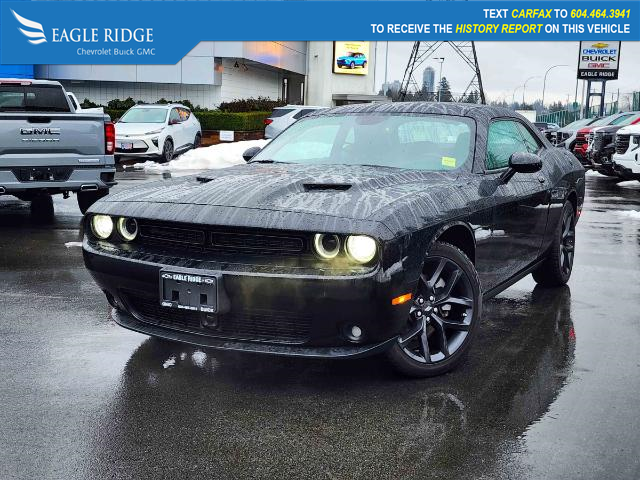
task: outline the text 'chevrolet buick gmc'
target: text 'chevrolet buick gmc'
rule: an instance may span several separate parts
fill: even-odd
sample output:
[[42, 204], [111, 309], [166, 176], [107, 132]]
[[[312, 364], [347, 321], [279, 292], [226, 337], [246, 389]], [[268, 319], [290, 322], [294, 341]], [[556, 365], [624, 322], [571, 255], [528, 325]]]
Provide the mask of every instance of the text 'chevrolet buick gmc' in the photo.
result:
[[412, 376], [433, 376], [449, 371], [460, 362], [480, 328], [482, 303], [531, 272], [536, 282], [549, 288], [566, 284], [572, 272], [576, 227], [584, 200], [585, 170], [569, 150], [554, 147], [527, 119], [509, 110], [480, 104], [399, 103], [350, 105], [312, 112], [285, 130], [261, 150], [256, 147], [245, 152], [246, 164], [124, 190], [95, 202], [85, 217], [84, 262], [110, 303], [114, 320], [125, 328], [169, 340], [220, 349], [305, 357], [344, 358], [384, 353], [399, 372]]
[[98, 199], [107, 195], [110, 187], [114, 185], [115, 167], [114, 159], [115, 143], [115, 128], [108, 115], [97, 112], [77, 112], [61, 84], [54, 81], [15, 79], [0, 79], [0, 195], [12, 195], [24, 201], [30, 201], [33, 213], [51, 215], [53, 211], [52, 194], [62, 194], [67, 198], [71, 192], [76, 194], [79, 207], [83, 214]]

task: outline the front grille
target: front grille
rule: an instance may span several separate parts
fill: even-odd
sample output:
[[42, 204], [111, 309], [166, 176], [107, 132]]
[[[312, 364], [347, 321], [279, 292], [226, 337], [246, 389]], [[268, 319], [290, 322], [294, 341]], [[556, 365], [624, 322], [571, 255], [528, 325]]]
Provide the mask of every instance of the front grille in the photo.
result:
[[616, 153], [621, 154], [622, 154], [626, 153], [629, 147], [630, 139], [630, 135], [617, 134], [616, 137], [615, 145]]
[[25, 167], [21, 168], [11, 169], [16, 178], [21, 182], [44, 181], [67, 181], [71, 175], [74, 169], [73, 167]]
[[[226, 314], [216, 315], [164, 307], [160, 305], [159, 299], [141, 295], [133, 292], [124, 292], [124, 301], [132, 312], [140, 321], [162, 327], [186, 331], [213, 337], [238, 340], [263, 341], [276, 343], [297, 344], [308, 342], [311, 323], [311, 317], [287, 312], [264, 310], [247, 310]], [[209, 324], [214, 326], [204, 326], [203, 323]]]
[[306, 235], [287, 232], [269, 231], [262, 231], [247, 229], [227, 229], [223, 227], [176, 224], [169, 222], [141, 222], [140, 229], [140, 239], [141, 243], [165, 244], [165, 243], [196, 248], [200, 251], [204, 249], [213, 251], [235, 253], [263, 254], [267, 255], [274, 253], [295, 255], [304, 253], [308, 251]]
[[600, 132], [599, 132], [593, 137], [592, 148], [593, 152], [598, 152], [603, 148], [604, 144], [604, 134]]

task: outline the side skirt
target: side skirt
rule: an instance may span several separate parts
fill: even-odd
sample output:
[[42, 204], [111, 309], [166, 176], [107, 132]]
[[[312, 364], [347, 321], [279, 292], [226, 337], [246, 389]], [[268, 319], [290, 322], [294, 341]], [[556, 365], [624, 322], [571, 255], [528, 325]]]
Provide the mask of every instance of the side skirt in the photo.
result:
[[483, 293], [483, 301], [490, 299], [508, 288], [526, 276], [531, 273], [539, 266], [543, 263], [546, 258], [542, 257], [528, 267], [527, 267], [509, 279], [493, 288]]

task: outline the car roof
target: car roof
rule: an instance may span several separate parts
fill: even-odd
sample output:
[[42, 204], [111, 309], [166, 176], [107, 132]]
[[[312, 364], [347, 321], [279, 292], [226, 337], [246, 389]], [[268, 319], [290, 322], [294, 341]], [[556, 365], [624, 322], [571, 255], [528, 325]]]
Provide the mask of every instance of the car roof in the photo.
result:
[[52, 85], [61, 86], [60, 82], [56, 81], [39, 79], [19, 78], [0, 78], [0, 83], [4, 82], [9, 83], [27, 83], [35, 85]]
[[189, 108], [182, 104], [176, 103], [171, 103], [167, 104], [137, 104], [130, 108], [136, 108], [140, 107], [149, 108], [161, 108], [166, 109], [170, 108], [177, 107], [188, 109], [190, 109]]
[[283, 106], [275, 107], [274, 110], [279, 109], [325, 109], [329, 107], [318, 106], [304, 105], [285, 105], [287, 106]]
[[320, 116], [347, 114], [378, 113], [414, 114], [412, 113], [451, 115], [470, 117], [480, 121], [488, 121], [493, 118], [502, 117], [507, 117], [527, 120], [523, 116], [513, 111], [503, 107], [466, 103], [432, 102], [386, 102], [384, 103], [367, 103], [346, 105], [310, 113], [305, 118]]

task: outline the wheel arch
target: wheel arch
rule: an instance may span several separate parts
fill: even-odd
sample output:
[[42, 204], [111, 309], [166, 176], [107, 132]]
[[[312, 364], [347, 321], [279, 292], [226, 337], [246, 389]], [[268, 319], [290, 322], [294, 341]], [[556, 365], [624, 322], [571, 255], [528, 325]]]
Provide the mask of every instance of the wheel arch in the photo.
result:
[[476, 247], [475, 236], [471, 227], [467, 223], [460, 221], [456, 221], [443, 226], [437, 231], [429, 245], [429, 250], [434, 243], [439, 241], [448, 243], [458, 248], [464, 252], [475, 266], [475, 257]]

